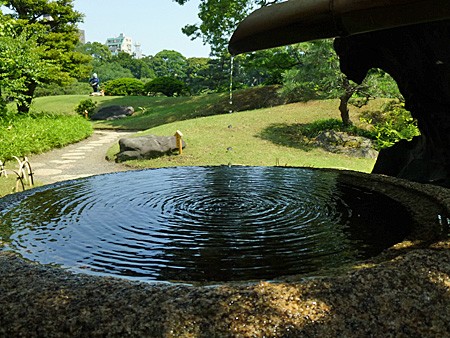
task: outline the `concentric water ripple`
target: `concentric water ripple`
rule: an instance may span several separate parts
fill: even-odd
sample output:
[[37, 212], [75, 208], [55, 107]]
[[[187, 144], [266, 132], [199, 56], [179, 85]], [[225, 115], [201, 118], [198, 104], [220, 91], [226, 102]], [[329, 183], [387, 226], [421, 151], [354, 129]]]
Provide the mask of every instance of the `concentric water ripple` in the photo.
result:
[[404, 238], [410, 218], [404, 207], [387, 197], [376, 193], [340, 183], [338, 173], [299, 168], [261, 167], [188, 167], [147, 170], [103, 175], [52, 185], [0, 200], [0, 235], [3, 242], [26, 258], [46, 264], [57, 264], [74, 271], [104, 275], [112, 275], [147, 281], [219, 281], [269, 279], [299, 273], [313, 273], [319, 269], [357, 261], [376, 254]]

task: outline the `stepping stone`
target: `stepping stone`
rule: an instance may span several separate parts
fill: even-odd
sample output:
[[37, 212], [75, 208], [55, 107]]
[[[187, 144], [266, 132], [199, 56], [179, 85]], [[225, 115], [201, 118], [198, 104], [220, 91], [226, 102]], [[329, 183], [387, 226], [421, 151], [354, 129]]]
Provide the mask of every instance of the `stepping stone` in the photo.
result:
[[68, 159], [81, 160], [85, 159], [85, 156], [81, 156], [83, 157], [64, 157], [62, 158]]
[[62, 170], [56, 169], [39, 169], [34, 171], [35, 175], [46, 176], [52, 176], [57, 175], [62, 173]]
[[39, 168], [47, 166], [46, 165], [46, 164], [39, 162], [35, 162], [37, 163], [31, 163], [31, 166], [34, 171], [35, 168]]
[[73, 165], [71, 164], [64, 164], [66, 165], [61, 165], [56, 168], [59, 169], [64, 170], [68, 169], [73, 168]]
[[[51, 162], [49, 163], [62, 164], [74, 163], [77, 161], [75, 160], [52, 160], [48, 162]], [[42, 166], [44, 166], [43, 164]]]
[[66, 155], [75, 156], [82, 156], [86, 154], [84, 152], [80, 152], [70, 151], [66, 153]]

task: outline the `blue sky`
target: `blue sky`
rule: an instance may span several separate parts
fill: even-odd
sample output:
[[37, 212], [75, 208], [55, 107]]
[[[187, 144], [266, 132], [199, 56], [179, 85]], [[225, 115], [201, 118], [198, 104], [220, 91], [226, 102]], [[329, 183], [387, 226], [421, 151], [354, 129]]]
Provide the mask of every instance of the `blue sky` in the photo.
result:
[[178, 51], [186, 57], [209, 57], [210, 46], [204, 46], [201, 40], [192, 41], [180, 31], [187, 24], [201, 23], [198, 17], [198, 10], [199, 0], [191, 0], [183, 6], [169, 0], [75, 0], [74, 4], [77, 11], [85, 14], [84, 22], [79, 25], [81, 29], [85, 29], [86, 41], [105, 43], [108, 37], [116, 37], [121, 33], [132, 38], [134, 42], [140, 42], [143, 55], [153, 55], [165, 49]]

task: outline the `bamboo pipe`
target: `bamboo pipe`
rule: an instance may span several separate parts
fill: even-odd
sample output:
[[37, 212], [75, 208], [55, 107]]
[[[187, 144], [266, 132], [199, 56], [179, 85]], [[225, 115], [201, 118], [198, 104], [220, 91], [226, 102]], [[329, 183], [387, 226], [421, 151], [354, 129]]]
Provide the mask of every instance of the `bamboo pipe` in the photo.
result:
[[347, 36], [362, 33], [416, 24], [450, 19], [450, 0], [291, 0], [289, 1], [275, 4], [256, 10], [240, 23], [230, 40], [228, 49], [232, 55], [312, 40], [327, 38]]

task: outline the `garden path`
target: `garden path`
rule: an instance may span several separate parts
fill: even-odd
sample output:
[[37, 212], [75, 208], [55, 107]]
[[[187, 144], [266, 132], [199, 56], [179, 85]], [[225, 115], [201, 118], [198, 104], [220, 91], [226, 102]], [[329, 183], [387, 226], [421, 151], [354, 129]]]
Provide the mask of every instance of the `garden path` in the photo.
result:
[[80, 142], [73, 144], [41, 154], [29, 156], [28, 158], [34, 173], [34, 177], [35, 181], [45, 184], [95, 175], [128, 170], [127, 166], [109, 161], [105, 158], [107, 150], [116, 142], [121, 138], [132, 134], [132, 132], [126, 132], [110, 130], [95, 130], [92, 136]]

